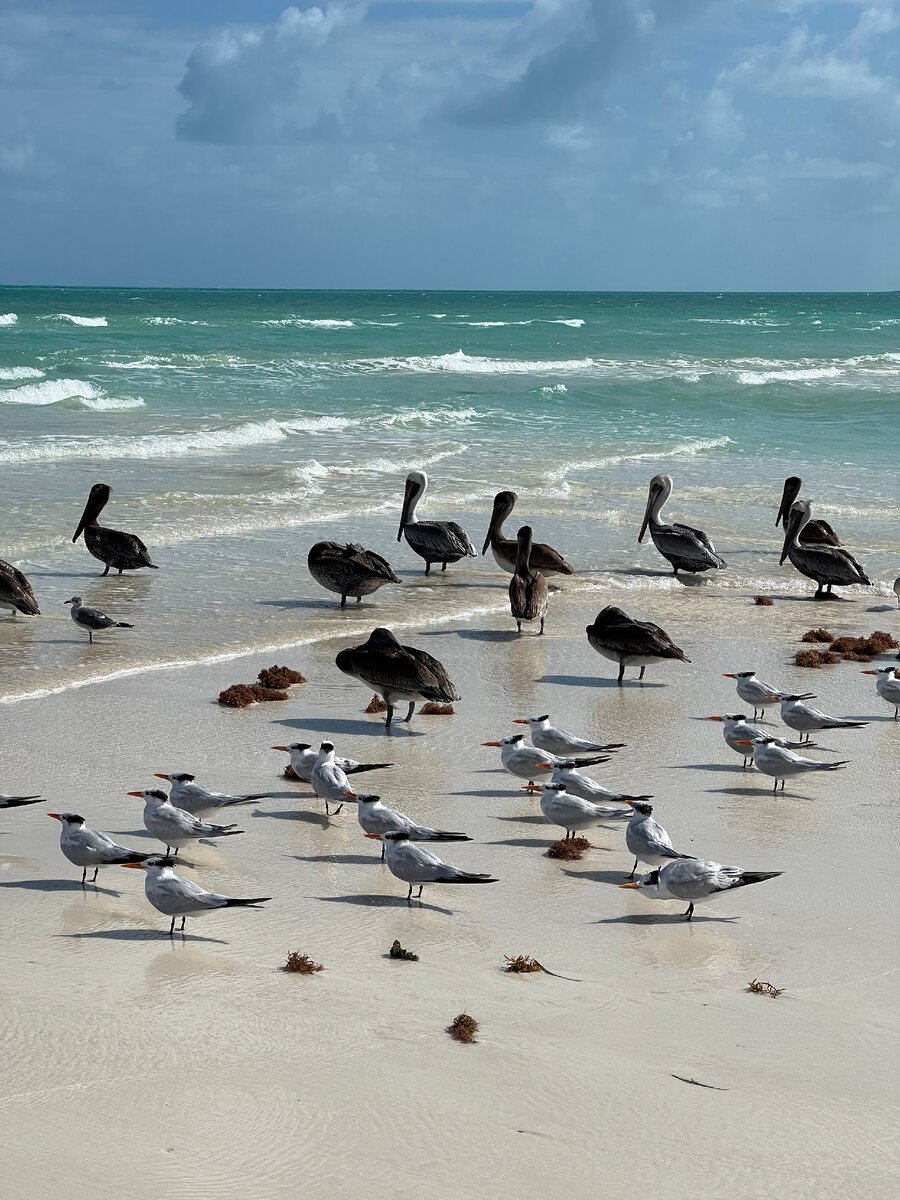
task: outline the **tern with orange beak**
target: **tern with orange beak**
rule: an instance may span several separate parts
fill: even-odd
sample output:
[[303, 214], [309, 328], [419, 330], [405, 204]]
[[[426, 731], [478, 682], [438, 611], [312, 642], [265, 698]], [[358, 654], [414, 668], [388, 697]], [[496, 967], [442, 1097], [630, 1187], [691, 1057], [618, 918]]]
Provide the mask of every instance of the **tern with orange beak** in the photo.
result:
[[220, 793], [203, 787], [195, 782], [195, 775], [181, 772], [168, 774], [155, 773], [155, 777], [169, 781], [171, 785], [169, 799], [173, 806], [198, 817], [215, 812], [227, 807], [255, 802], [271, 796], [265, 793], [234, 796]]
[[843, 719], [829, 716], [817, 708], [803, 702], [812, 696], [804, 695], [785, 695], [781, 701], [781, 720], [790, 728], [805, 735], [805, 742], [809, 741], [812, 732], [849, 728], [864, 728], [868, 722]]
[[750, 872], [735, 866], [722, 865], [708, 860], [683, 859], [650, 872], [637, 881], [620, 885], [621, 888], [638, 890], [650, 899], [687, 902], [689, 906], [684, 915], [688, 922], [692, 919], [696, 904], [710, 900], [729, 891], [779, 877], [783, 872]]
[[30, 805], [38, 802], [42, 799], [39, 795], [19, 796], [13, 796], [0, 794], [0, 809], [20, 807]]
[[739, 743], [752, 748], [754, 767], [774, 779], [773, 794], [778, 791], [779, 781], [783, 792], [787, 778], [814, 772], [833, 771], [841, 769], [847, 765], [849, 760], [845, 760], [834, 763], [822, 763], [802, 756], [790, 749], [779, 739], [757, 735], [755, 739]]
[[625, 747], [623, 743], [602, 744], [586, 740], [564, 730], [551, 726], [549, 714], [521, 719], [515, 719], [512, 723], [529, 726], [532, 745], [554, 756], [566, 757], [595, 752], [609, 752]]
[[90, 829], [82, 816], [71, 812], [61, 813], [47, 813], [48, 816], [61, 822], [60, 837], [60, 850], [72, 864], [83, 868], [82, 886], [86, 885], [86, 871], [91, 867], [95, 868], [91, 882], [95, 883], [100, 866], [127, 865], [138, 865], [151, 855], [126, 849], [112, 841], [107, 834]]
[[212, 911], [238, 906], [258, 908], [272, 897], [246, 898], [234, 898], [205, 890], [193, 882], [175, 874], [173, 869], [176, 864], [174, 858], [160, 855], [147, 856], [142, 863], [129, 863], [120, 865], [145, 870], [145, 895], [150, 904], [161, 913], [172, 917], [169, 934], [174, 935], [176, 918], [181, 917], [180, 931], [184, 931], [186, 917], [197, 917]]
[[322, 741], [316, 762], [311, 773], [311, 783], [316, 796], [324, 800], [326, 815], [331, 815], [329, 802], [337, 804], [334, 815], [338, 815], [346, 800], [355, 796], [345, 772], [336, 762], [333, 742]]
[[528, 781], [527, 791], [533, 787], [535, 778], [548, 775], [556, 768], [571, 768], [595, 765], [608, 761], [608, 756], [596, 756], [584, 758], [558, 757], [536, 747], [524, 745], [524, 734], [516, 734], [496, 741], [484, 742], [483, 746], [495, 747], [501, 749], [501, 764], [508, 773]]
[[[734, 679], [736, 683], [736, 688], [739, 698], [748, 704], [752, 704], [754, 709], [753, 720], [764, 717], [766, 707], [779, 702], [788, 694], [782, 690], [774, 687], [758, 679], [754, 670], [732, 673], [724, 673], [722, 677]], [[805, 699], [812, 698], [812, 693], [801, 696]]]
[[[312, 771], [319, 757], [319, 750], [306, 743], [294, 743], [287, 745], [274, 746], [270, 749], [289, 753], [292, 768], [296, 776], [304, 782], [311, 783]], [[394, 764], [388, 763], [363, 764], [350, 758], [335, 755], [335, 763], [347, 775], [389, 768]]]
[[446, 864], [435, 855], [420, 845], [413, 844], [408, 833], [404, 831], [389, 831], [381, 837], [386, 850], [386, 862], [391, 873], [400, 880], [409, 884], [407, 902], [411, 902], [413, 885], [419, 884], [417, 898], [421, 898], [423, 886], [427, 883], [450, 884], [478, 884], [498, 882], [496, 878], [488, 874], [466, 872]]
[[578, 831], [588, 829], [604, 822], [616, 822], [631, 819], [631, 808], [614, 808], [593, 803], [568, 792], [562, 783], [551, 782], [540, 785], [541, 794], [540, 805], [542, 813], [551, 823], [564, 829], [566, 838], [574, 837]]
[[174, 807], [165, 792], [155, 789], [127, 792], [127, 794], [144, 800], [143, 821], [150, 834], [166, 845], [166, 855], [174, 848], [176, 857], [179, 849], [192, 841], [237, 835], [244, 833], [233, 824], [225, 826], [207, 823], [197, 818], [187, 811]]
[[[358, 821], [365, 835], [370, 838], [379, 839], [389, 832], [399, 831], [407, 833], [411, 841], [471, 841], [471, 838], [463, 833], [432, 829], [418, 825], [408, 816], [383, 804], [379, 796], [372, 794], [359, 794], [350, 792], [347, 797], [356, 801]], [[382, 840], [382, 859], [385, 859], [385, 848]]]
[[887, 666], [862, 671], [863, 674], [875, 676], [877, 694], [886, 702], [894, 707], [894, 719], [897, 720], [900, 713], [900, 675], [897, 668]]
[[636, 859], [629, 878], [633, 878], [639, 863], [643, 862], [652, 868], [658, 868], [675, 859], [688, 859], [692, 857], [676, 851], [667, 832], [652, 816], [653, 806], [645, 800], [626, 801], [634, 811], [625, 831], [626, 846]]

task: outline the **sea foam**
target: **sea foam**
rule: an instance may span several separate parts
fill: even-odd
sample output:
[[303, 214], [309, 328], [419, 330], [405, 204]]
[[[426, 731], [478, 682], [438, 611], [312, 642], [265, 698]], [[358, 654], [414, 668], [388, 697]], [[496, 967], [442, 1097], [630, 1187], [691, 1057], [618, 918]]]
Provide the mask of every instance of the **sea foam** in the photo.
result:
[[87, 317], [61, 313], [54, 315], [52, 319], [65, 320], [75, 325], [89, 327], [104, 327], [108, 325], [107, 318], [103, 316], [97, 317]]
[[18, 321], [18, 317], [16, 313], [8, 313], [4, 314], [0, 314], [0, 326], [8, 326], [16, 324]]
[[35, 368], [20, 366], [16, 367], [0, 368], [0, 381], [12, 381], [28, 379], [38, 379], [43, 378], [44, 372]]

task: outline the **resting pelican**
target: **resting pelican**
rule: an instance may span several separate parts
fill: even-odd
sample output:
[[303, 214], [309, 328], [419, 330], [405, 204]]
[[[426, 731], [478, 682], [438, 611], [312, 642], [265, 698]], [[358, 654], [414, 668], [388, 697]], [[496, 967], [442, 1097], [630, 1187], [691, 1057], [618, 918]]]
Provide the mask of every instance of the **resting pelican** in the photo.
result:
[[839, 599], [832, 591], [833, 585], [871, 584], [860, 564], [847, 550], [831, 546], [809, 545], [801, 544], [800, 534], [810, 519], [811, 507], [808, 501], [797, 501], [791, 507], [787, 532], [779, 561], [781, 565], [787, 557], [799, 572], [816, 581], [817, 587], [813, 599]]
[[30, 584], [25, 575], [6, 561], [0, 559], [0, 607], [10, 609], [13, 619], [18, 611], [28, 615], [40, 615], [40, 610]]
[[532, 532], [531, 527], [525, 526], [519, 529], [517, 537], [517, 555], [514, 574], [509, 585], [509, 595], [512, 618], [516, 620], [518, 633], [522, 634], [522, 621], [540, 620], [539, 636], [544, 633], [544, 626], [548, 605], [548, 586], [544, 575], [530, 565], [532, 549]]
[[[505, 571], [513, 574], [516, 568], [517, 542], [506, 538], [503, 533], [502, 523], [512, 514], [517, 498], [516, 492], [506, 490], [498, 493], [494, 498], [492, 514], [488, 531], [483, 547], [482, 555], [486, 554], [489, 545], [496, 563]], [[533, 543], [531, 549], [531, 567], [546, 576], [553, 574], [574, 575], [574, 570], [562, 556], [550, 546], [540, 543]]]
[[88, 500], [72, 541], [76, 542], [83, 531], [86, 547], [93, 556], [106, 564], [102, 577], [108, 575], [110, 568], [116, 568], [120, 576], [124, 570], [134, 570], [144, 568], [159, 569], [152, 562], [146, 547], [136, 535], [99, 526], [98, 518], [111, 496], [112, 490], [107, 484], [94, 484], [91, 489]]
[[[842, 543], [828, 522], [823, 520], [810, 520], [804, 528], [800, 536], [801, 542], [806, 544], [827, 545], [839, 547]], [[790, 510], [802, 487], [802, 478], [794, 476], [785, 480], [782, 497], [776, 520], [776, 528], [780, 525], [787, 529]]]
[[675, 576], [679, 570], [696, 573], [708, 570], [725, 568], [727, 564], [716, 552], [714, 546], [703, 531], [680, 523], [670, 525], [661, 523], [661, 510], [671, 495], [673, 484], [670, 475], [655, 475], [650, 483], [646, 509], [638, 541], [642, 541], [649, 524], [651, 537], [657, 549], [672, 565]]
[[364, 595], [370, 595], [386, 584], [401, 582], [385, 559], [373, 551], [349, 543], [343, 546], [331, 541], [321, 541], [312, 546], [308, 555], [308, 568], [315, 581], [325, 588], [341, 595], [341, 607], [345, 607], [348, 595], [355, 595], [359, 604]]
[[414, 470], [407, 477], [403, 505], [397, 539], [401, 540], [404, 535], [411, 549], [426, 561], [425, 575], [429, 575], [432, 563], [441, 562], [444, 571], [448, 563], [454, 563], [467, 556], [476, 556], [476, 552], [467, 534], [458, 523], [451, 521], [418, 521], [415, 514], [416, 507], [424, 495], [428, 485], [427, 475], [422, 471]]
[[387, 706], [386, 728], [390, 728], [396, 702], [400, 700], [409, 701], [409, 707], [405, 721], [411, 720], [417, 699], [445, 702], [460, 700], [459, 695], [445, 668], [438, 660], [426, 652], [409, 646], [402, 646], [388, 628], [375, 628], [363, 645], [339, 651], [334, 663], [342, 672], [356, 678], [381, 695]]
[[666, 659], [677, 659], [687, 663], [691, 662], [661, 628], [653, 623], [633, 620], [617, 607], [608, 605], [598, 615], [594, 623], [586, 628], [587, 637], [590, 644], [599, 654], [619, 664], [618, 683], [622, 687], [625, 666], [640, 666], [639, 679], [643, 679], [645, 666]]

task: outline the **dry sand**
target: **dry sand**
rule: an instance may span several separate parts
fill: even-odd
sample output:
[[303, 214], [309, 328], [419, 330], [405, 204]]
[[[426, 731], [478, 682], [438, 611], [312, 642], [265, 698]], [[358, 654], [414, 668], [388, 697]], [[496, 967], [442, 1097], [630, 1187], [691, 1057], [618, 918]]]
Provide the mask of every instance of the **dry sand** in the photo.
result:
[[[247, 834], [188, 854], [203, 885], [235, 895], [273, 895], [266, 910], [213, 913], [170, 941], [166, 921], [144, 901], [141, 875], [112, 868], [83, 891], [42, 805], [0, 814], [2, 1062], [0, 1080], [6, 1185], [10, 1196], [83, 1198], [411, 1198], [634, 1195], [841, 1198], [895, 1195], [896, 1040], [895, 787], [900, 728], [855, 663], [811, 672], [790, 665], [799, 632], [825, 621], [837, 632], [860, 632], [898, 620], [859, 603], [828, 607], [791, 601], [756, 609], [750, 597], [689, 588], [630, 600], [635, 615], [659, 620], [694, 661], [647, 668], [646, 686], [613, 687], [614, 667], [588, 648], [582, 630], [611, 594], [555, 597], [546, 638], [512, 636], [508, 617], [488, 615], [407, 636], [445, 662], [464, 696], [454, 717], [419, 717], [388, 739], [378, 718], [362, 715], [370, 695], [334, 669], [333, 654], [354, 635], [278, 655], [312, 681], [288, 703], [227, 712], [212, 702], [223, 685], [253, 676], [272, 656], [122, 679], [3, 708], [2, 788], [42, 792], [49, 810], [73, 809], [126, 844], [146, 846], [135, 790], [159, 771], [188, 770], [223, 791], [274, 791], [259, 807], [234, 810]], [[571, 865], [543, 857], [558, 833], [481, 742], [509, 734], [511, 718], [548, 711], [561, 726], [629, 745], [593, 775], [630, 791], [654, 793], [657, 815], [683, 851], [785, 875], [701, 908], [689, 926], [676, 907], [616, 889], [631, 867], [621, 827], [595, 831], [587, 858]], [[500, 876], [491, 887], [427, 887], [420, 907], [378, 861], [378, 844], [363, 839], [351, 804], [329, 822], [309, 788], [279, 778], [287, 757], [269, 746], [327, 735], [360, 760], [393, 760], [395, 769], [365, 777], [366, 785], [422, 821], [469, 832], [475, 842], [437, 848], [452, 864]], [[715, 725], [694, 718], [738, 709], [728, 671], [753, 668], [786, 686], [816, 690], [825, 709], [873, 719], [869, 727], [817, 739], [853, 761], [845, 772], [811, 778], [774, 799], [767, 778], [742, 769]], [[504, 974], [505, 954], [529, 954], [572, 980]], [[464, 1009], [480, 1021], [477, 1045], [453, 1043], [445, 1027]], [[278, 968], [294, 948], [326, 964], [314, 977], [286, 975]], [[391, 961], [386, 954], [395, 937], [421, 955], [418, 963]], [[754, 976], [787, 989], [778, 1000], [746, 992]], [[379, 621], [377, 606], [365, 606], [353, 624], [363, 635]]]

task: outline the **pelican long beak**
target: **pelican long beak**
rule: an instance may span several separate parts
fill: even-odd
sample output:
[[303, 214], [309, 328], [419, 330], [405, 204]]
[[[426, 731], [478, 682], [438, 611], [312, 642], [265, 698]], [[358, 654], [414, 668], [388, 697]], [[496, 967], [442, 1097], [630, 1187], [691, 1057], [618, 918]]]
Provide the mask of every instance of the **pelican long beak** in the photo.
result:
[[724, 722], [724, 718], [721, 716], [710, 716], [706, 718], [704, 718], [711, 721]]
[[498, 741], [491, 741], [482, 743], [480, 744], [483, 746], [495, 747], [500, 748], [502, 744]]
[[287, 746], [273, 746], [269, 748], [274, 750], [286, 752], [290, 752]]
[[629, 882], [618, 886], [622, 889], [640, 890], [639, 884], [633, 882]]
[[803, 481], [797, 477], [789, 477], [785, 481], [780, 505], [775, 523], [776, 527], [783, 524], [786, 529], [792, 505], [799, 493]]
[[397, 537], [398, 542], [402, 540], [404, 528], [407, 522], [410, 507], [415, 491], [416, 486], [414, 482], [407, 480]]
[[72, 539], [72, 543], [76, 542], [83, 532], [86, 526], [92, 523], [99, 515], [107, 501], [108, 496], [99, 500], [93, 493], [89, 497], [84, 509], [75, 533]]
[[140, 791], [130, 791], [125, 794], [132, 796], [137, 797], [142, 799], [143, 793]]
[[154, 773], [154, 777], [162, 779], [169, 781], [170, 779], [170, 775], [161, 773]]
[[46, 815], [51, 818], [61, 821], [62, 819], [61, 815], [57, 813], [47, 813]]
[[658, 487], [651, 486], [649, 492], [642, 525], [638, 539], [639, 544], [643, 540], [649, 523], [651, 513], [656, 496], [659, 491]]

